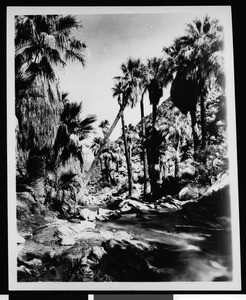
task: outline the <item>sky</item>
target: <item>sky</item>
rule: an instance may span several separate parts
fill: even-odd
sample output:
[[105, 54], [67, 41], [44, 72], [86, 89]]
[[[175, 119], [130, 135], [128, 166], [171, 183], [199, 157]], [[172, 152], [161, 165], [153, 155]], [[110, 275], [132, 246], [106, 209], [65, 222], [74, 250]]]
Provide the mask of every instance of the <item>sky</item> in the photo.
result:
[[[207, 14], [212, 17], [216, 17], [220, 20], [226, 17], [223, 8], [216, 8], [206, 7], [194, 11], [163, 13], [149, 13], [147, 8], [144, 13], [105, 13], [101, 14], [100, 11], [96, 14], [80, 14], [76, 15], [77, 20], [81, 22], [83, 29], [79, 32], [75, 32], [75, 37], [86, 43], [88, 47], [85, 54], [86, 66], [84, 69], [79, 63], [70, 63], [63, 69], [59, 69], [60, 84], [63, 91], [69, 92], [69, 99], [72, 101], [83, 101], [83, 117], [89, 114], [96, 114], [98, 120], [94, 127], [98, 128], [99, 123], [103, 120], [107, 119], [112, 123], [119, 109], [119, 106], [116, 99], [112, 97], [113, 77], [121, 75], [120, 67], [129, 57], [136, 58], [140, 58], [143, 62], [147, 59], [155, 56], [159, 57], [163, 55], [162, 47], [172, 45], [173, 39], [185, 33], [186, 24], [198, 17], [202, 18]], [[138, 103], [135, 108], [126, 107], [125, 114], [125, 118], [126, 124], [132, 123], [134, 125], [140, 121], [140, 108]], [[121, 134], [121, 122], [119, 122], [110, 138], [115, 139]], [[145, 100], [145, 115], [151, 113], [151, 108], [148, 98], [148, 93], [146, 93]], [[163, 96], [160, 103], [169, 97], [169, 93], [170, 87], [164, 89]]]

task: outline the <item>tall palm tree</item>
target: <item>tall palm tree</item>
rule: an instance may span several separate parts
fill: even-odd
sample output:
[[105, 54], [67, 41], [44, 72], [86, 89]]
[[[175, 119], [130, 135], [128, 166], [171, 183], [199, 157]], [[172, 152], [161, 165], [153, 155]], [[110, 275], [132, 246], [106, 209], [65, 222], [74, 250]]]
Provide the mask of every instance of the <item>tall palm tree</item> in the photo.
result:
[[129, 126], [125, 126], [125, 130], [126, 138], [129, 149], [129, 157], [131, 161], [133, 149], [135, 143], [135, 139], [137, 135], [136, 130], [136, 129], [131, 123], [129, 124], [127, 125]]
[[[128, 183], [129, 195], [131, 198], [132, 192], [133, 183], [132, 176], [132, 170], [131, 163], [129, 155], [129, 151], [127, 143], [125, 125], [124, 117], [124, 113], [123, 112], [121, 116], [122, 128], [122, 133], [124, 144], [126, 161], [128, 174]], [[125, 99], [127, 96], [129, 97], [128, 93], [127, 95], [128, 84], [123, 81], [125, 80], [119, 80], [117, 79], [112, 89], [113, 93], [113, 97], [117, 99], [120, 106], [124, 105]]]
[[85, 187], [88, 183], [93, 172], [94, 168], [97, 164], [101, 153], [106, 145], [109, 138], [117, 124], [123, 113], [125, 108], [127, 105], [131, 96], [131, 88], [128, 86], [125, 91], [124, 96], [122, 100], [122, 104], [121, 104], [118, 112], [111, 126], [105, 136], [101, 146], [97, 153], [97, 154], [92, 163], [90, 167], [84, 180], [84, 185]]
[[152, 58], [147, 60], [148, 79], [147, 88], [149, 93], [149, 97], [150, 103], [152, 106], [152, 126], [155, 127], [157, 109], [160, 99], [163, 95], [163, 88], [167, 86], [171, 81], [172, 79], [172, 75], [169, 69], [169, 67], [166, 61], [161, 58], [154, 57]]
[[127, 85], [131, 90], [131, 96], [129, 99], [129, 103], [128, 103], [132, 108], [138, 102], [140, 93], [140, 85], [142, 77], [142, 66], [141, 61], [138, 57], [138, 59], [134, 59], [130, 56], [126, 61], [126, 62], [121, 64], [121, 69], [123, 76], [115, 77], [116, 80], [119, 80], [123, 79]]
[[67, 61], [79, 61], [83, 66], [85, 65], [84, 52], [86, 45], [71, 34], [74, 29], [78, 30], [82, 27], [73, 16], [69, 15], [65, 16], [53, 15], [30, 15], [26, 16], [16, 16], [15, 21], [15, 26], [16, 30], [15, 37], [15, 43], [16, 49], [15, 53], [17, 62], [22, 62], [21, 66], [27, 74], [43, 77], [50, 80], [54, 80], [56, 77], [54, 66], [65, 66]]
[[147, 68], [147, 87], [149, 95], [150, 104], [152, 105], [152, 128], [149, 132], [149, 142], [146, 143], [147, 149], [147, 153], [149, 169], [149, 173], [151, 188], [151, 193], [154, 198], [157, 187], [156, 184], [156, 173], [155, 166], [159, 159], [158, 155], [156, 158], [156, 147], [150, 145], [156, 145], [157, 131], [155, 127], [157, 111], [157, 107], [159, 103], [160, 99], [163, 95], [163, 88], [167, 86], [172, 79], [172, 75], [169, 69], [169, 66], [166, 61], [161, 58], [153, 57], [155, 58], [148, 59], [146, 64]]
[[[223, 59], [222, 55], [223, 45], [223, 40], [222, 29], [217, 20], [206, 16], [201, 20], [197, 18], [187, 25], [186, 35], [176, 39], [171, 47], [162, 49], [170, 56], [173, 61], [173, 69], [176, 73], [176, 77], [173, 86], [173, 96], [174, 100], [177, 94], [182, 94], [182, 89], [178, 87], [182, 85], [187, 92], [183, 93], [189, 95], [188, 86], [191, 94], [190, 97], [186, 98], [179, 95], [179, 100], [176, 102], [183, 102], [182, 107], [186, 110], [191, 112], [191, 117], [193, 121], [193, 128], [196, 121], [196, 103], [200, 102], [200, 109], [201, 129], [202, 139], [201, 148], [204, 149], [206, 145], [206, 98], [213, 82], [220, 85], [224, 85], [223, 64]], [[194, 147], [196, 151], [197, 141], [194, 140]], [[176, 93], [176, 89], [180, 89], [180, 92]], [[194, 129], [192, 134], [195, 134]]]
[[[55, 66], [65, 66], [67, 61], [78, 61], [84, 66], [85, 62], [84, 57], [85, 44], [73, 37], [71, 32], [75, 29], [80, 29], [81, 25], [76, 20], [73, 16], [43, 15], [31, 15], [27, 16], [16, 16], [15, 21], [15, 58], [16, 80], [16, 113], [20, 127], [20, 135], [24, 129], [22, 139], [26, 142], [30, 141], [29, 132], [31, 130], [35, 136], [32, 140], [37, 142], [42, 139], [36, 146], [40, 148], [48, 143], [48, 148], [54, 142], [55, 134], [52, 129], [47, 131], [48, 136], [43, 139], [41, 135], [35, 134], [40, 127], [51, 127], [46, 124], [42, 124], [42, 120], [48, 122], [52, 122], [53, 128], [58, 126], [59, 111], [62, 107], [61, 102], [61, 98], [55, 70]], [[53, 110], [54, 118], [48, 115]], [[37, 121], [37, 117], [41, 123], [35, 124], [34, 120]], [[34, 111], [35, 116], [29, 115]], [[57, 106], [57, 112], [54, 110]]]
[[136, 59], [129, 57], [126, 62], [121, 65], [121, 69], [123, 74], [124, 81], [125, 80], [131, 88], [131, 107], [135, 106], [139, 100], [140, 105], [141, 119], [142, 148], [143, 154], [142, 156], [143, 158], [144, 185], [143, 192], [144, 196], [146, 195], [147, 185], [147, 155], [145, 147], [143, 146], [145, 143], [145, 130], [144, 107], [144, 96], [147, 90], [147, 86], [148, 82], [147, 77], [147, 71], [146, 66], [142, 63], [140, 59]]
[[16, 114], [19, 124], [19, 133], [17, 141], [21, 148], [29, 153], [28, 163], [29, 167], [29, 178], [33, 179], [36, 177], [40, 178], [44, 175], [46, 155], [53, 146], [56, 138], [56, 134], [59, 126], [59, 120], [62, 109], [62, 99], [55, 70], [56, 66], [65, 66], [67, 61], [79, 61], [84, 67], [84, 54], [85, 44], [73, 37], [72, 32], [75, 29], [80, 29], [81, 25], [76, 20], [73, 16], [43, 15], [29, 15], [15, 17], [15, 59], [16, 81]]

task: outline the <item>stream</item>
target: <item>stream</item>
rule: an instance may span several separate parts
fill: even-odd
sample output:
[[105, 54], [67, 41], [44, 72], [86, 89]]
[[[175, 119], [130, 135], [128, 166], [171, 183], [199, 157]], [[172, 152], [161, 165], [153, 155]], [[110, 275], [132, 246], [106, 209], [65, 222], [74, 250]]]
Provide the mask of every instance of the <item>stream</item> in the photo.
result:
[[179, 212], [171, 212], [165, 208], [160, 211], [150, 211], [143, 214], [123, 214], [121, 218], [105, 222], [97, 221], [98, 228], [99, 227], [117, 231], [125, 231], [132, 234], [139, 240], [158, 245], [158, 264], [162, 267], [168, 267], [170, 275], [167, 280], [174, 281], [227, 281], [232, 279], [231, 244], [231, 230], [224, 230], [212, 229], [198, 222], [191, 221], [183, 214]]

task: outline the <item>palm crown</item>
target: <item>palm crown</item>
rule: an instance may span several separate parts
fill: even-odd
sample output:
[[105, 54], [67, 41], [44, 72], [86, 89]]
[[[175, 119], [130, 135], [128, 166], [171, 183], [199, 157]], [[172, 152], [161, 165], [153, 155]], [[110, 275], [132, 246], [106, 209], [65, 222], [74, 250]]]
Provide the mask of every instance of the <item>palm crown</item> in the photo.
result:
[[65, 16], [51, 15], [32, 15], [28, 16], [17, 16], [15, 20], [16, 24], [15, 42], [16, 50], [16, 68], [23, 68], [26, 73], [31, 75], [32, 74], [41, 75], [50, 80], [55, 80], [55, 73], [54, 66], [65, 66], [67, 61], [79, 61], [84, 66], [85, 62], [84, 55], [85, 44], [78, 40], [72, 35], [72, 30], [81, 28], [81, 26], [72, 15]]

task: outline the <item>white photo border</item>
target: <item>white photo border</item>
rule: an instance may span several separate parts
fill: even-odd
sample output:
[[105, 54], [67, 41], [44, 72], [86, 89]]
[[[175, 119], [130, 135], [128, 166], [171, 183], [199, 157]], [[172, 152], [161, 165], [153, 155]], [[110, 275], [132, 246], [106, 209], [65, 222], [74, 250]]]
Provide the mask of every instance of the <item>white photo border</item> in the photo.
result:
[[[241, 271], [240, 248], [239, 213], [237, 163], [236, 132], [235, 103], [234, 78], [233, 51], [231, 6], [133, 6], [113, 7], [65, 6], [37, 7], [13, 6], [7, 8], [7, 140], [8, 184], [8, 237], [9, 291], [24, 290], [59, 290], [104, 291], [168, 291], [207, 291], [232, 291], [241, 289]], [[17, 282], [17, 266], [16, 261], [17, 255], [16, 232], [17, 234], [16, 219], [15, 156], [15, 96], [14, 57], [14, 16], [26, 14], [71, 14], [75, 15], [92, 14], [145, 14], [177, 13], [194, 12], [199, 11], [204, 13], [217, 10], [219, 15], [226, 21], [224, 25], [225, 43], [226, 87], [226, 98], [231, 100], [227, 102], [228, 134], [228, 141], [230, 169], [230, 191], [231, 207], [232, 237], [233, 275], [233, 280], [228, 282], [68, 282]]]

